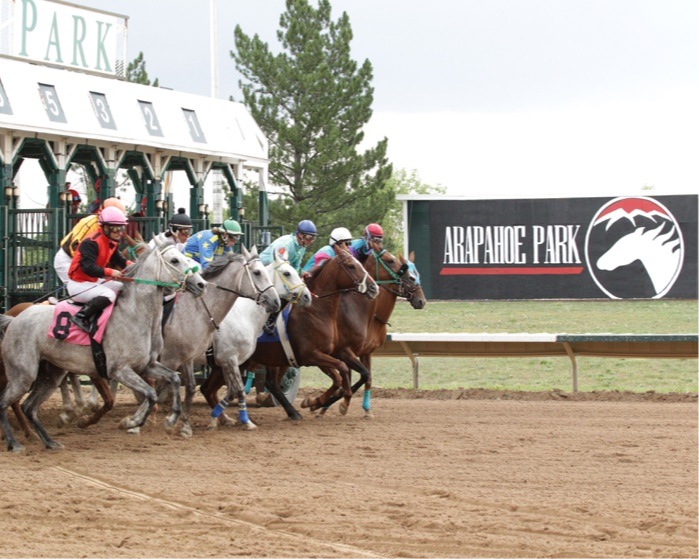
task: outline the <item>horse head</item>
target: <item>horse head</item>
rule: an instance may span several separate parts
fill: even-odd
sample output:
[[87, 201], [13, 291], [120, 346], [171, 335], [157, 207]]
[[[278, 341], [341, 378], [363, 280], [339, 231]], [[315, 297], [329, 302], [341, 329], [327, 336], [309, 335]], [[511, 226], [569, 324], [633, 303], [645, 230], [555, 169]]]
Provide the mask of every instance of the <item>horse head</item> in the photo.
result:
[[[419, 282], [419, 274], [413, 262], [406, 259], [402, 256], [396, 257], [388, 251], [384, 249], [378, 252], [372, 250], [365, 263], [365, 267], [381, 287], [399, 297], [407, 299], [415, 309], [420, 309], [425, 306], [426, 300]], [[414, 252], [410, 255], [414, 260]]]
[[244, 267], [249, 283], [250, 292], [246, 292], [241, 282], [240, 285], [242, 296], [253, 299], [260, 305], [264, 307], [267, 312], [276, 312], [281, 308], [281, 304], [278, 291], [272, 283], [267, 269], [262, 263], [258, 254], [257, 248], [254, 244], [252, 248], [249, 252], [245, 246], [241, 245], [241, 250], [244, 260]]
[[311, 293], [307, 286], [301, 279], [294, 267], [288, 262], [288, 258], [275, 251], [274, 256], [274, 261], [267, 266], [267, 270], [280, 297], [300, 307], [310, 306], [312, 302]]
[[166, 291], [181, 290], [187, 290], [197, 297], [204, 295], [207, 283], [200, 274], [198, 265], [176, 249], [174, 245], [165, 242], [154, 236], [156, 248], [152, 252], [158, 263], [155, 274], [155, 280], [165, 285]]
[[378, 287], [375, 281], [364, 268], [360, 262], [348, 251], [340, 249], [336, 244], [334, 248], [336, 256], [314, 272], [313, 277], [314, 293], [319, 296], [324, 292], [328, 294], [351, 289], [363, 294], [373, 300], [378, 294]]

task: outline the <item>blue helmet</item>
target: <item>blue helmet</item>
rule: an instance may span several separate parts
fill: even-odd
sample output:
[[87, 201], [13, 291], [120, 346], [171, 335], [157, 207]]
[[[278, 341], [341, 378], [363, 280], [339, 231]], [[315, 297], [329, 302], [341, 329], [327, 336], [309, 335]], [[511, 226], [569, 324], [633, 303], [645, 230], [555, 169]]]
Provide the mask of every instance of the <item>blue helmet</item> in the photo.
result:
[[296, 231], [298, 233], [313, 235], [317, 235], [317, 230], [315, 225], [312, 221], [308, 220], [301, 220], [298, 224]]

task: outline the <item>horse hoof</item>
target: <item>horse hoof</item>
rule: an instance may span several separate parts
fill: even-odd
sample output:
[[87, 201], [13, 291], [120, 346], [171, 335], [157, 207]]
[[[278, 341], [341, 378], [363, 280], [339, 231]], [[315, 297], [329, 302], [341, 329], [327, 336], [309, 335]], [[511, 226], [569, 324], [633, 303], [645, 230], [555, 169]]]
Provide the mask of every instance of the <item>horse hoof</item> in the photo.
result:
[[57, 422], [57, 426], [59, 427], [63, 427], [67, 425], [70, 421], [70, 416], [66, 413], [60, 413], [58, 417]]
[[168, 416], [165, 421], [165, 428], [168, 429], [172, 429], [175, 425], [179, 416], [179, 414], [177, 414], [173, 413]]
[[367, 420], [375, 418], [374, 417], [373, 412], [370, 410], [365, 410], [365, 415], [364, 413], [363, 419], [367, 419]]
[[59, 442], [51, 440], [45, 444], [46, 449], [49, 450], [56, 451], [54, 450], [59, 450], [63, 448], [63, 445]]
[[83, 429], [87, 428], [90, 424], [89, 419], [89, 417], [84, 416], [79, 418], [77, 422], [77, 426], [82, 429]]
[[248, 421], [248, 422], [242, 424], [243, 431], [244, 430], [248, 430], [248, 431], [257, 429], [257, 426], [252, 421]]
[[12, 445], [8, 445], [8, 451], [10, 452], [17, 453], [21, 453], [25, 451], [25, 447], [22, 445], [18, 443]]
[[124, 417], [119, 423], [119, 427], [122, 429], [130, 430], [134, 428], [137, 428], [135, 424], [131, 418], [127, 417]]
[[349, 405], [343, 402], [339, 405], [339, 410], [342, 416], [346, 415], [348, 411]]
[[193, 432], [190, 424], [184, 424], [180, 431], [180, 435], [184, 438], [190, 438], [193, 436]]
[[302, 401], [301, 406], [303, 408], [307, 408], [311, 407], [311, 398], [307, 397]]
[[127, 433], [131, 435], [140, 435], [140, 427], [135, 427], [127, 429]]

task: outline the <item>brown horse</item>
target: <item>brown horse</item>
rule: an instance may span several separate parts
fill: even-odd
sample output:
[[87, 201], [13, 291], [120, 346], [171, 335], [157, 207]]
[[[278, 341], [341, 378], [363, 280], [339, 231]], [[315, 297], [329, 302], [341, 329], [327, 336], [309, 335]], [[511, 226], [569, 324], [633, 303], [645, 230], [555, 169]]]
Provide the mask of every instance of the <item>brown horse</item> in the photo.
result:
[[[348, 251], [336, 250], [336, 256], [313, 273], [314, 295], [312, 304], [307, 307], [292, 307], [287, 324], [287, 331], [297, 366], [316, 366], [328, 371], [333, 383], [330, 389], [320, 398], [323, 402], [339, 389], [348, 399], [352, 396], [349, 381], [349, 370], [343, 362], [332, 356], [336, 334], [336, 324], [341, 294], [349, 290], [363, 293], [362, 297], [377, 297], [378, 287], [358, 261]], [[301, 419], [301, 415], [286, 398], [280, 387], [280, 380], [290, 363], [280, 342], [258, 342], [255, 351], [248, 361], [240, 365], [240, 370], [252, 370], [256, 364], [270, 367], [265, 380], [266, 388], [284, 408], [289, 418], [296, 420]], [[215, 369], [200, 389], [212, 407], [218, 402], [216, 392], [223, 384], [223, 377], [220, 370]]]
[[[371, 302], [346, 294], [341, 299], [340, 318], [338, 325], [339, 335], [333, 355], [360, 374], [360, 378], [352, 387], [352, 393], [356, 392], [361, 386], [365, 385], [364, 395], [362, 407], [365, 411], [365, 417], [371, 417], [370, 393], [372, 384], [371, 363], [371, 354], [385, 342], [388, 323], [398, 297], [407, 299], [413, 308], [420, 309], [425, 308], [426, 300], [419, 281], [419, 274], [414, 264], [414, 251], [407, 260], [402, 256], [395, 257], [384, 249], [380, 253], [372, 252], [365, 261], [365, 266], [380, 287], [380, 295]], [[335, 402], [343, 396], [335, 394], [322, 406], [314, 399], [307, 399], [302, 403], [302, 407], [308, 407], [313, 411], [321, 408], [321, 416]], [[340, 411], [343, 415], [347, 413], [346, 400], [340, 404]]]

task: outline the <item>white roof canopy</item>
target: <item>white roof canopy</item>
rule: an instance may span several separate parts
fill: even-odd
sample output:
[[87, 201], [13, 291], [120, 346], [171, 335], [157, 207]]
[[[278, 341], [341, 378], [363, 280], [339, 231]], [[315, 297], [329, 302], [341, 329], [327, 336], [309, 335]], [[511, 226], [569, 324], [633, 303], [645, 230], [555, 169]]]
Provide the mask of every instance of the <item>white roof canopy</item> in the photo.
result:
[[20, 137], [35, 137], [48, 140], [60, 139], [71, 143], [115, 147], [120, 150], [130, 150], [203, 160], [207, 163], [223, 163], [257, 169], [265, 176], [268, 162], [268, 141], [244, 105], [237, 103], [132, 83], [123, 80], [27, 63], [16, 59], [0, 57], [0, 133]]

